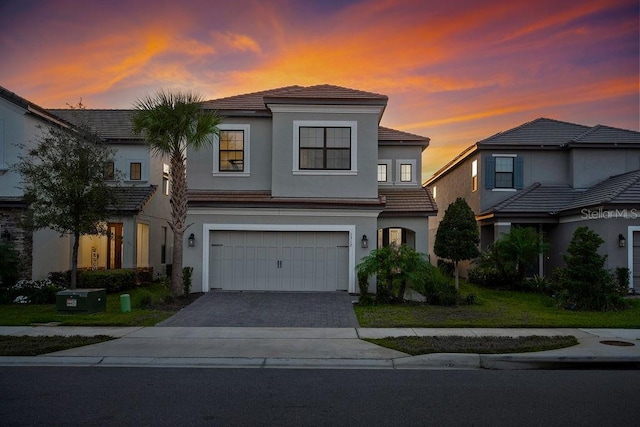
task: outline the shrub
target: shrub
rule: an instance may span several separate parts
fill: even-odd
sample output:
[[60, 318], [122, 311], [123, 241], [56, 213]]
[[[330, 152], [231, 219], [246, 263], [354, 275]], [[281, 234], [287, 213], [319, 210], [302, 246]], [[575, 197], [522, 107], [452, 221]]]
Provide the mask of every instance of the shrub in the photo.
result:
[[41, 304], [52, 304], [56, 302], [56, 293], [64, 289], [47, 279], [43, 280], [20, 280], [10, 288], [3, 290], [1, 299], [3, 303]]
[[438, 259], [437, 262], [437, 268], [443, 273], [448, 276], [453, 277], [455, 272], [455, 267], [453, 262], [443, 259]]
[[368, 289], [369, 285], [368, 280], [368, 275], [358, 270], [357, 277], [360, 294], [359, 301], [359, 305], [371, 305], [373, 302], [373, 296], [369, 293]]
[[553, 290], [551, 282], [544, 276], [539, 275], [535, 275], [532, 277], [528, 278], [524, 281], [522, 286], [523, 290], [530, 292], [549, 295], [553, 294]]
[[146, 290], [142, 290], [138, 295], [137, 298], [137, 302], [136, 306], [140, 308], [146, 308], [150, 306], [152, 304], [153, 300], [153, 295], [150, 291]]
[[413, 284], [413, 288], [417, 291], [424, 295], [428, 304], [447, 306], [456, 305], [461, 301], [458, 292], [452, 282], [452, 278], [444, 273], [442, 270], [431, 265], [427, 265], [423, 271], [420, 280]]
[[191, 293], [192, 279], [193, 267], [183, 267], [183, 289], [184, 295], [188, 295]]
[[136, 286], [137, 280], [137, 275], [135, 270], [131, 269], [120, 269], [118, 270], [106, 270], [84, 271], [79, 275], [79, 287], [86, 288], [105, 288], [107, 293], [114, 293], [130, 289]]
[[630, 281], [630, 270], [625, 267], [617, 267], [615, 271], [617, 287], [618, 292], [622, 295], [626, 295], [629, 291]]
[[612, 274], [604, 267], [607, 256], [598, 254], [598, 248], [604, 241], [598, 234], [586, 227], [578, 227], [574, 233], [564, 258], [566, 266], [559, 269], [556, 273], [556, 281], [560, 290], [559, 299], [562, 305], [566, 308], [580, 310], [598, 310], [602, 311], [618, 309], [624, 306], [624, 302], [618, 290], [618, 285]]

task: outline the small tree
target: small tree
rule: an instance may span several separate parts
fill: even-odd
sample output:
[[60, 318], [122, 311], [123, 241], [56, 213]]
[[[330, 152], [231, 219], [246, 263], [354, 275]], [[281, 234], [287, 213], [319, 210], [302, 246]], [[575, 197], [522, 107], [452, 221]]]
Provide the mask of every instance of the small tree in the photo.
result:
[[567, 250], [567, 254], [563, 256], [566, 264], [565, 268], [560, 268], [556, 274], [559, 286], [564, 292], [567, 306], [580, 310], [602, 310], [615, 309], [624, 305], [622, 298], [617, 291], [614, 277], [605, 267], [607, 256], [598, 254], [598, 248], [604, 241], [599, 235], [587, 227], [578, 227], [575, 231]]
[[468, 260], [475, 258], [479, 255], [478, 245], [480, 241], [478, 227], [476, 222], [474, 213], [463, 198], [457, 198], [456, 201], [449, 205], [439, 226], [436, 235], [434, 245], [434, 253], [439, 257], [447, 259], [453, 262], [455, 274], [455, 287], [457, 291], [459, 287], [459, 278], [458, 265], [459, 261]]
[[109, 207], [116, 205], [117, 199], [113, 187], [106, 184], [103, 174], [106, 163], [113, 161], [114, 152], [86, 125], [82, 124], [74, 128], [55, 126], [44, 130], [34, 149], [22, 147], [27, 154], [19, 157], [19, 162], [12, 167], [22, 176], [23, 188], [29, 211], [27, 227], [33, 229], [50, 228], [63, 234], [72, 234], [73, 242], [70, 287], [75, 290], [77, 279], [77, 262], [80, 236], [84, 234], [103, 234], [107, 231], [101, 224], [109, 218]]

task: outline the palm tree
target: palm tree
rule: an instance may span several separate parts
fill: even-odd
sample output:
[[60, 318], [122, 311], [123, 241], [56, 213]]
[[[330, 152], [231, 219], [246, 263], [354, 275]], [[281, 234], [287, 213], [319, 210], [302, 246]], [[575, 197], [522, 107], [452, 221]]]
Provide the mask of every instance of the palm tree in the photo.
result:
[[202, 97], [189, 92], [160, 90], [157, 94], [140, 99], [134, 103], [135, 113], [132, 120], [134, 132], [144, 136], [154, 154], [169, 156], [172, 181], [170, 200], [172, 221], [170, 225], [174, 236], [171, 283], [173, 296], [179, 296], [184, 293], [182, 279], [183, 240], [187, 210], [186, 154], [187, 146], [196, 150], [212, 142], [212, 136], [219, 134], [218, 127], [221, 121], [220, 117], [213, 112], [205, 112], [201, 107]]

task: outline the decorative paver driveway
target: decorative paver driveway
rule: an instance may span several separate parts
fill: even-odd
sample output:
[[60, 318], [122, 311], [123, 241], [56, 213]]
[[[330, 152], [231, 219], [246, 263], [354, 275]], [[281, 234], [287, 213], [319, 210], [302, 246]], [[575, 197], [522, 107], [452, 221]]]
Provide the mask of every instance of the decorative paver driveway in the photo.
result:
[[171, 317], [156, 326], [187, 327], [304, 327], [330, 327], [338, 328], [359, 326], [353, 308], [352, 301], [358, 299], [346, 293], [336, 292], [308, 293], [302, 292], [248, 292], [210, 291]]

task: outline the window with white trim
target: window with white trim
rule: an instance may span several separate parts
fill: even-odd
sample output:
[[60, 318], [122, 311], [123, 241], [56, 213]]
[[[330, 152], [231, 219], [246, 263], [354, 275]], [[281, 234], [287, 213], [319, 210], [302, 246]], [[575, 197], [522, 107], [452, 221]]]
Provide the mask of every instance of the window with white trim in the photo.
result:
[[514, 157], [495, 157], [495, 188], [514, 188]]
[[162, 190], [164, 195], [169, 195], [170, 193], [170, 166], [167, 164], [163, 163], [163, 181]]
[[242, 124], [222, 124], [218, 126], [219, 131], [219, 135], [214, 138], [213, 161], [213, 174], [217, 176], [249, 176], [250, 170], [250, 125]]
[[433, 199], [435, 200], [437, 197], [437, 187], [435, 186], [432, 187], [432, 191]]
[[416, 177], [416, 160], [412, 159], [405, 159], [401, 160], [396, 160], [396, 182], [402, 184], [414, 184], [417, 182]]
[[345, 174], [349, 175], [357, 173], [357, 122], [345, 121], [293, 121], [293, 139], [294, 147], [293, 170], [294, 174], [328, 175], [335, 174], [340, 175]]
[[387, 182], [388, 178], [388, 165], [386, 164], [378, 164], [377, 167], [377, 180], [379, 183], [382, 182]]

